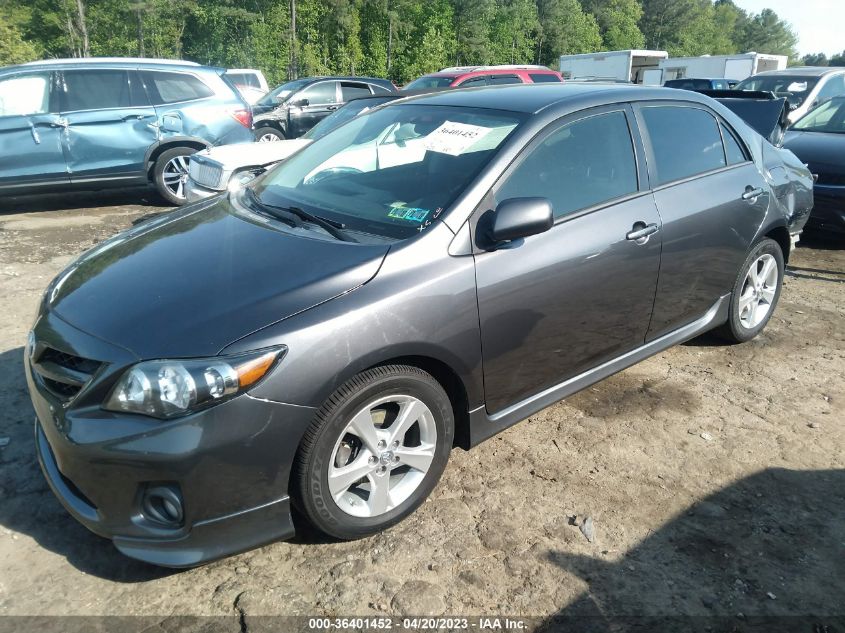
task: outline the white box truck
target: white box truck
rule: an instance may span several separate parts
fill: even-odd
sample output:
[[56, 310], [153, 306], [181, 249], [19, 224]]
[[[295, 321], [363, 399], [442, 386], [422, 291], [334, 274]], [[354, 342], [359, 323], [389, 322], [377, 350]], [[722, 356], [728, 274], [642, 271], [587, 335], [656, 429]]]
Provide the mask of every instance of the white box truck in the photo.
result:
[[624, 50], [560, 56], [560, 71], [565, 80], [602, 81], [628, 82], [642, 84], [649, 71], [659, 69], [659, 62], [666, 59], [668, 55], [667, 51], [644, 50]]
[[660, 83], [673, 79], [694, 78], [723, 78], [737, 80], [741, 80], [759, 72], [784, 69], [787, 65], [788, 57], [781, 55], [773, 55], [752, 52], [732, 55], [667, 58], [659, 61], [659, 68], [661, 72]]

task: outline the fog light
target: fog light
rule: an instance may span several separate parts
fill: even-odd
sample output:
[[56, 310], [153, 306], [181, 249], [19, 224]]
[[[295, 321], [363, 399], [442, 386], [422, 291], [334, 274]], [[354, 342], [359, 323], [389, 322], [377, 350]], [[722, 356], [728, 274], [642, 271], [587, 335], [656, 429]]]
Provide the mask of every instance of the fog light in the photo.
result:
[[142, 499], [141, 508], [146, 519], [168, 527], [178, 527], [182, 525], [184, 517], [182, 499], [177, 487], [173, 486], [156, 486], [148, 488], [145, 492]]

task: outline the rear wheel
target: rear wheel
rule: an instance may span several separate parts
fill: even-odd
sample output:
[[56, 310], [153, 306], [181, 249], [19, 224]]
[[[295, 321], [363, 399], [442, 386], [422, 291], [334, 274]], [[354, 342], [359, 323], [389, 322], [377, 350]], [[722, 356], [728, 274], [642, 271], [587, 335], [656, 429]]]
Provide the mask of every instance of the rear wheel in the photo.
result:
[[303, 440], [296, 459], [292, 493], [297, 504], [311, 523], [326, 534], [343, 539], [355, 539], [375, 533], [396, 524], [411, 513], [426, 499], [437, 483], [447, 463], [454, 435], [454, 419], [449, 398], [438, 382], [430, 375], [415, 367], [397, 365], [376, 368], [359, 374], [339, 388], [321, 408]]
[[199, 151], [191, 147], [176, 147], [163, 152], [156, 161], [153, 172], [153, 177], [156, 188], [162, 197], [172, 204], [181, 206], [187, 202], [185, 187], [188, 177], [189, 156]]
[[724, 337], [732, 342], [745, 342], [757, 336], [765, 327], [774, 312], [781, 290], [784, 271], [783, 253], [778, 243], [771, 239], [767, 238], [760, 242], [752, 249], [741, 268], [733, 289], [728, 322], [717, 331]]
[[266, 126], [258, 128], [254, 131], [254, 135], [257, 142], [274, 142], [284, 140], [284, 135], [278, 130], [272, 127]]

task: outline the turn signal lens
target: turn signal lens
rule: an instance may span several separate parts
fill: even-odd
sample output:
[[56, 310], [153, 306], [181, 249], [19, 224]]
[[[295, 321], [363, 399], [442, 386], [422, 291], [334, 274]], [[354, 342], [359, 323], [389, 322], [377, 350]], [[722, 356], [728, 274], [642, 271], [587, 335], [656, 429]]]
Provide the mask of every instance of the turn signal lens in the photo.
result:
[[103, 406], [106, 410], [135, 413], [163, 419], [185, 415], [218, 403], [241, 393], [261, 380], [283, 356], [287, 348], [281, 346], [233, 356], [201, 359], [146, 361], [129, 368], [118, 381]]

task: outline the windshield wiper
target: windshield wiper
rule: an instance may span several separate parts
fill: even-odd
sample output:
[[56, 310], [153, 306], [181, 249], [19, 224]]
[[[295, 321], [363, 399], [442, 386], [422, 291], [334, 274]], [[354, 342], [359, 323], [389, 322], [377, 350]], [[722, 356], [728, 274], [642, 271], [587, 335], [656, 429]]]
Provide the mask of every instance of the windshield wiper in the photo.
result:
[[[250, 196], [250, 200], [261, 208], [269, 211], [282, 212], [283, 216], [274, 213], [275, 216], [288, 221], [292, 226], [297, 227], [301, 225], [302, 221], [317, 225], [332, 236], [341, 241], [354, 242], [351, 238], [342, 231], [346, 226], [341, 223], [312, 214], [296, 206], [285, 206], [269, 204], [260, 199], [251, 188], [247, 188], [248, 195]], [[295, 217], [299, 222], [295, 221]]]

